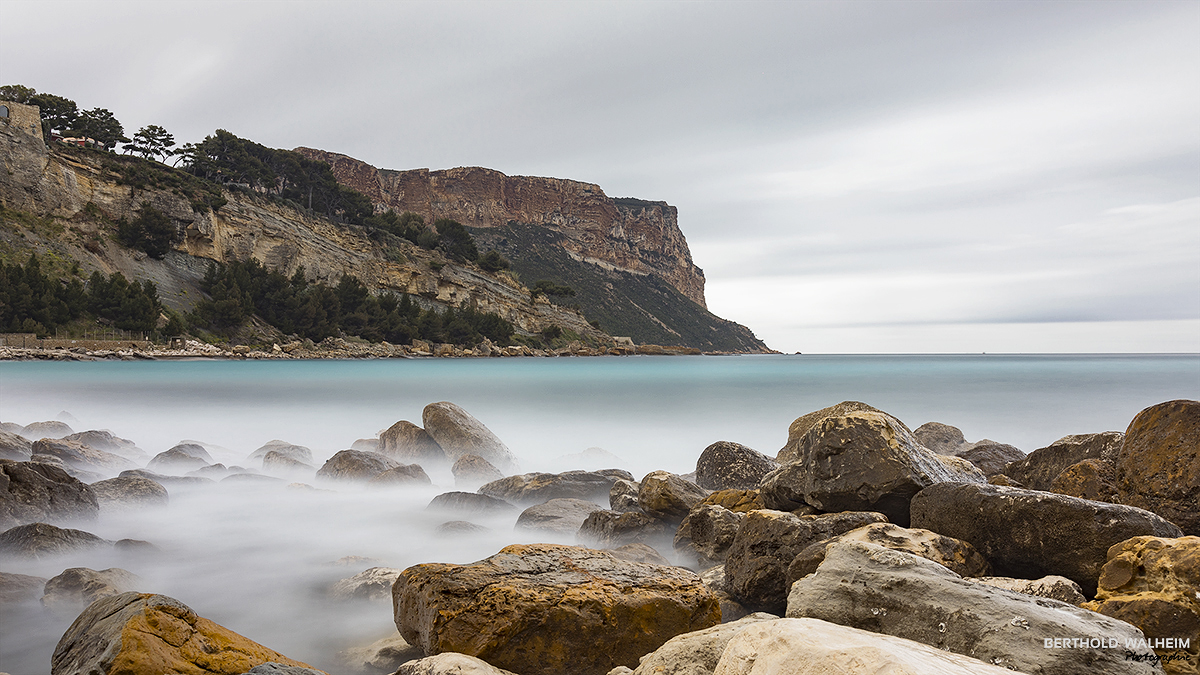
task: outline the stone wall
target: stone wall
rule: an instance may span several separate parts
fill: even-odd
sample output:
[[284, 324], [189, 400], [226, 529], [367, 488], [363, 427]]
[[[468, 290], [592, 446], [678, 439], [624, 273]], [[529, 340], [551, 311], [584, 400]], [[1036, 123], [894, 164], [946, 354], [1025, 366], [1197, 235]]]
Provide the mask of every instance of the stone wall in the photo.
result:
[[0, 124], [4, 124], [10, 128], [35, 136], [41, 140], [42, 132], [40, 110], [39, 106], [31, 106], [8, 101], [0, 101], [0, 105], [8, 109], [7, 118], [0, 114]]

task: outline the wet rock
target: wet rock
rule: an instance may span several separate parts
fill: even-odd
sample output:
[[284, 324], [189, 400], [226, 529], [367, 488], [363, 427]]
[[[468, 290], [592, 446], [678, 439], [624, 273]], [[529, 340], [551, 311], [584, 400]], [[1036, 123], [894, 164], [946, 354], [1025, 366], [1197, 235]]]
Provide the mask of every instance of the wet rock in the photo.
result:
[[445, 652], [405, 663], [400, 666], [394, 675], [519, 675], [510, 671], [495, 667], [483, 660], [464, 654], [453, 652]]
[[1110, 546], [1138, 535], [1180, 536], [1179, 528], [1150, 512], [1128, 506], [1092, 501], [1046, 492], [983, 484], [943, 483], [923, 489], [912, 501], [912, 525], [969, 542], [987, 558], [998, 575], [1033, 579], [1048, 575], [1064, 576], [1080, 584], [1085, 596], [1091, 597], [1096, 591], [1096, 582]]
[[1078, 584], [1064, 577], [1053, 575], [1034, 580], [1018, 579], [1007, 577], [976, 577], [967, 580], [1028, 595], [1053, 599], [1073, 605], [1081, 605], [1085, 599]]
[[715, 669], [728, 642], [738, 633], [749, 625], [763, 621], [774, 620], [780, 617], [764, 613], [757, 613], [742, 617], [735, 621], [673, 637], [656, 650], [642, 658], [637, 668], [632, 672], [636, 675], [710, 675]]
[[464, 489], [476, 489], [481, 486], [503, 478], [503, 473], [482, 457], [472, 454], [465, 454], [455, 460], [450, 470], [455, 479], [455, 486]]
[[0, 605], [7, 604], [17, 604], [37, 600], [42, 594], [47, 579], [34, 576], [4, 572], [0, 572]]
[[921, 445], [939, 454], [946, 455], [956, 455], [959, 449], [968, 444], [961, 430], [953, 426], [937, 422], [928, 422], [913, 430], [913, 435]]
[[415, 464], [409, 464], [394, 467], [376, 475], [368, 481], [368, 486], [376, 488], [397, 487], [420, 485], [432, 485], [431, 480], [422, 467]]
[[178, 475], [213, 464], [214, 462], [211, 456], [201, 445], [193, 443], [182, 443], [154, 456], [146, 466], [147, 470], [155, 472], [164, 472]]
[[63, 440], [76, 441], [91, 448], [120, 456], [138, 463], [145, 462], [150, 456], [130, 440], [118, 437], [106, 430], [90, 430], [65, 436]]
[[423, 411], [422, 420], [425, 430], [442, 449], [450, 459], [455, 460], [462, 455], [471, 454], [479, 455], [503, 472], [514, 473], [518, 470], [516, 459], [505, 445], [485, 426], [460, 407], [450, 402], [440, 402], [427, 405]]
[[1048, 675], [1091, 675], [1095, 673], [1150, 673], [1155, 671], [1144, 664], [1124, 660], [1122, 650], [1106, 648], [1058, 649], [1045, 647], [1044, 639], [1104, 636], [1123, 641], [1142, 637], [1132, 626], [1065, 603], [1026, 595], [968, 581], [943, 566], [914, 554], [863, 542], [842, 542], [831, 545], [818, 571], [795, 582], [787, 599], [787, 617], [808, 617], [921, 642], [935, 648], [974, 657], [988, 663], [1025, 672], [1036, 672]]
[[28, 461], [32, 454], [32, 442], [20, 435], [6, 431], [0, 430], [0, 459], [6, 459], [16, 461]]
[[398, 632], [390, 636], [376, 641], [367, 646], [347, 649], [338, 653], [338, 659], [346, 672], [362, 675], [390, 675], [407, 662], [419, 660], [425, 655], [419, 649], [408, 644]]
[[0, 529], [7, 529], [16, 525], [37, 522], [64, 523], [94, 521], [100, 512], [95, 492], [87, 485], [66, 473], [64, 469], [47, 464], [0, 460]]
[[459, 492], [448, 492], [436, 496], [425, 509], [429, 511], [451, 512], [468, 515], [477, 515], [500, 514], [516, 511], [517, 507], [503, 500], [477, 493]]
[[11, 528], [0, 534], [0, 554], [16, 557], [33, 558], [46, 558], [82, 550], [111, 547], [112, 543], [93, 534], [81, 530], [58, 527], [44, 523], [32, 523]]
[[882, 412], [864, 403], [853, 401], [845, 401], [829, 407], [803, 415], [792, 422], [789, 426], [787, 443], [777, 454], [776, 460], [782, 465], [795, 461], [799, 458], [799, 442], [813, 426], [827, 417], [837, 417], [851, 412], [860, 411]]
[[100, 508], [105, 511], [124, 511], [167, 506], [169, 500], [167, 488], [156, 482], [142, 477], [116, 477], [91, 484], [90, 487], [95, 494]]
[[431, 654], [452, 651], [476, 656], [495, 666], [519, 671], [525, 675], [556, 675], [569, 672], [581, 675], [602, 675], [618, 665], [635, 666], [640, 656], [654, 650], [673, 636], [717, 625], [720, 619], [718, 602], [696, 575], [680, 568], [625, 562], [605, 553], [576, 547], [538, 544], [508, 546], [490, 558], [470, 565], [425, 564], [407, 568], [392, 588], [396, 624], [405, 640]]
[[312, 452], [308, 447], [293, 444], [280, 440], [271, 440], [250, 454], [246, 459], [246, 464], [250, 466], [261, 466], [265, 468], [264, 461], [269, 453], [274, 453], [278, 456], [292, 460], [296, 462], [311, 466], [314, 462]]
[[641, 484], [635, 480], [615, 480], [609, 492], [609, 505], [611, 510], [618, 512], [641, 512], [637, 499]]
[[433, 438], [422, 428], [406, 420], [401, 420], [380, 434], [378, 451], [401, 462], [443, 464], [448, 461], [447, 455]]
[[745, 514], [731, 511], [725, 507], [701, 503], [691, 510], [678, 527], [672, 545], [678, 554], [695, 562], [696, 569], [706, 569], [724, 562]]
[[1058, 474], [1051, 484], [1050, 491], [1079, 498], [1114, 503], [1119, 503], [1119, 490], [1116, 484], [1116, 475], [1115, 466], [1110, 462], [1098, 459], [1088, 459], [1070, 466]]
[[599, 505], [591, 501], [569, 498], [557, 498], [525, 509], [518, 517], [515, 528], [520, 531], [540, 532], [569, 537], [574, 536], [591, 513], [603, 509]]
[[632, 481], [633, 477], [627, 471], [616, 469], [598, 471], [570, 471], [558, 474], [544, 473], [529, 473], [511, 476], [492, 481], [479, 488], [479, 492], [520, 505], [540, 504], [552, 499], [570, 499], [585, 500], [599, 504], [606, 504], [613, 485], [618, 480]]
[[43, 606], [59, 617], [72, 619], [93, 602], [103, 597], [114, 596], [135, 589], [142, 581], [140, 577], [124, 569], [114, 568], [99, 571], [86, 568], [69, 568], [46, 582], [41, 602]]
[[792, 560], [807, 547], [815, 543], [869, 524], [887, 522], [882, 514], [870, 512], [852, 512], [806, 516], [797, 516], [790, 513], [766, 510], [748, 512], [742, 523], [728, 552], [725, 564], [727, 587], [732, 596], [748, 608], [782, 614], [786, 604], [787, 590], [787, 569]]
[[1200, 536], [1200, 401], [1176, 400], [1149, 407], [1136, 416], [1126, 431], [1124, 441], [1114, 461], [1120, 502], [1149, 510], [1177, 524], [1185, 534]]
[[201, 673], [208, 675], [241, 675], [259, 665], [270, 662], [305, 668], [309, 665], [288, 658], [198, 615], [178, 600], [160, 595], [130, 592], [97, 600], [80, 614], [58, 642], [51, 659], [51, 675], [65, 675], [77, 673]]
[[943, 565], [963, 577], [982, 577], [990, 574], [991, 567], [987, 560], [969, 543], [922, 529], [900, 527], [890, 523], [874, 523], [816, 543], [802, 550], [791, 562], [788, 567], [787, 583], [789, 587], [797, 580], [816, 571], [830, 546], [839, 542], [852, 541], [871, 543], [891, 549], [905, 551]]
[[365, 600], [371, 601], [391, 599], [391, 586], [403, 571], [399, 569], [383, 567], [372, 567], [351, 577], [340, 580], [331, 586], [329, 592], [329, 597], [336, 601]]
[[57, 456], [69, 467], [105, 475], [112, 475], [128, 469], [136, 468], [134, 462], [118, 455], [90, 448], [76, 441], [46, 438], [35, 441], [31, 445], [33, 454]]
[[372, 453], [349, 450], [342, 450], [332, 456], [317, 472], [316, 477], [331, 480], [364, 482], [387, 470], [401, 466], [398, 462], [378, 453]]
[[54, 420], [48, 421], [34, 422], [22, 428], [21, 435], [31, 440], [37, 440], [45, 438], [56, 439], [61, 439], [75, 432], [68, 424], [60, 421]]
[[654, 471], [644, 477], [640, 482], [638, 497], [638, 503], [642, 511], [650, 516], [677, 524], [685, 518], [692, 507], [707, 496], [710, 491], [667, 471]]
[[953, 457], [938, 455], [923, 447], [899, 420], [882, 412], [858, 411], [835, 417], [826, 417], [813, 425], [796, 446], [795, 460], [765, 477], [760, 488], [764, 503], [770, 508], [789, 511], [806, 504], [825, 512], [852, 511], [877, 511], [885, 514], [890, 521], [902, 526], [908, 526], [910, 500], [920, 489], [936, 483], [956, 481], [984, 483], [984, 476], [969, 463]]
[[621, 513], [609, 510], [599, 510], [590, 513], [578, 530], [576, 537], [580, 543], [601, 548], [615, 548], [626, 544], [643, 543], [650, 545], [670, 540], [673, 528], [667, 523], [639, 511]]
[[750, 448], [737, 443], [726, 441], [719, 441], [707, 447], [698, 458], [696, 466], [696, 484], [702, 488], [713, 490], [738, 489], [752, 489], [757, 488], [763, 477], [780, 466], [775, 460]]
[[1061, 438], [1050, 445], [1033, 451], [1023, 459], [1012, 462], [1005, 469], [1003, 473], [1029, 489], [1050, 490], [1053, 480], [1067, 467], [1088, 459], [1096, 459], [1114, 461], [1123, 443], [1124, 434], [1117, 432], [1104, 432], [1104, 433], [1072, 435]]

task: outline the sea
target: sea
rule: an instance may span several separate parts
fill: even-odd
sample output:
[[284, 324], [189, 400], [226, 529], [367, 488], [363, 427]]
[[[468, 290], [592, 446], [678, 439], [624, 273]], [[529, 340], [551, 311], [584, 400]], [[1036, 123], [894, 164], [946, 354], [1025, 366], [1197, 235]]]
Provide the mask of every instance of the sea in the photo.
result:
[[[789, 424], [800, 415], [846, 400], [860, 401], [891, 413], [913, 429], [930, 420], [959, 427], [968, 441], [989, 439], [1030, 452], [1066, 435], [1124, 430], [1141, 409], [1174, 398], [1200, 399], [1200, 354], [1048, 355], [787, 355], [270, 361], [197, 360], [0, 363], [0, 421], [21, 424], [60, 418], [78, 431], [103, 428], [134, 442], [150, 457], [184, 440], [202, 441], [218, 463], [245, 467], [247, 456], [272, 439], [310, 447], [316, 464], [403, 419], [420, 425], [423, 407], [438, 400], [455, 402], [492, 430], [517, 457], [523, 471], [624, 468], [638, 478], [655, 469], [688, 474], [704, 448], [717, 441], [735, 441], [773, 457], [785, 443]], [[0, 571], [50, 578], [70, 567], [123, 568], [142, 578], [137, 590], [169, 595], [192, 607], [196, 612], [288, 656], [333, 672], [349, 672], [337, 653], [395, 634], [390, 600], [334, 601], [327, 591], [333, 583], [375, 566], [399, 569], [423, 562], [469, 562], [489, 556], [507, 544], [540, 541], [573, 542], [513, 531], [517, 512], [470, 519], [490, 530], [464, 539], [438, 536], [434, 529], [451, 517], [424, 509], [435, 495], [456, 489], [445, 468], [430, 470], [433, 486], [385, 491], [309, 481], [316, 491], [276, 484], [228, 482], [192, 489], [172, 488], [167, 507], [108, 513], [79, 527], [112, 541], [129, 538], [151, 542], [158, 552], [129, 558], [105, 549], [39, 560], [0, 558]], [[0, 671], [17, 675], [48, 673], [53, 647], [72, 620], [30, 602], [0, 606]]]

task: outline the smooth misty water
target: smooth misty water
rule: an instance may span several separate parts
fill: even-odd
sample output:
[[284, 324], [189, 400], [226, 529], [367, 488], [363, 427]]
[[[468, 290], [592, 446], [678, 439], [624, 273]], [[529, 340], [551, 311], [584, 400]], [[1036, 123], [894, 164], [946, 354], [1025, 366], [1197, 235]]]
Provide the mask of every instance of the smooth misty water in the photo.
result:
[[[353, 361], [0, 363], [0, 420], [26, 424], [71, 413], [75, 430], [108, 429], [154, 455], [187, 438], [223, 447], [213, 455], [218, 462], [237, 464], [268, 440], [278, 439], [309, 446], [319, 461], [405, 418], [419, 424], [424, 405], [445, 399], [461, 405], [493, 430], [519, 457], [524, 471], [596, 468], [560, 458], [593, 447], [605, 448], [638, 478], [653, 469], [690, 472], [700, 451], [716, 440], [733, 440], [773, 456], [785, 441], [788, 424], [802, 414], [845, 400], [860, 400], [896, 415], [912, 428], [931, 420], [956, 425], [971, 442], [985, 437], [1031, 451], [1068, 434], [1122, 430], [1147, 405], [1178, 398], [1200, 398], [1200, 355], [1052, 356], [979, 355], [975, 356], [785, 356]], [[272, 486], [223, 484], [192, 491], [172, 490], [169, 508], [105, 516], [84, 528], [107, 539], [131, 538], [152, 541], [163, 553], [149, 560], [90, 553], [43, 561], [0, 560], [0, 571], [51, 577], [69, 567], [124, 567], [144, 577], [142, 590], [175, 596], [205, 616], [292, 657], [339, 673], [334, 651], [369, 642], [393, 630], [389, 603], [331, 603], [321, 593], [329, 583], [376, 565], [400, 568], [426, 561], [466, 562], [486, 557], [508, 543], [538, 539], [512, 533], [515, 515], [488, 522], [493, 532], [463, 541], [433, 537], [433, 529], [448, 518], [423, 511], [434, 494], [455, 488], [447, 473], [433, 473], [435, 488], [380, 492], [338, 485], [319, 493]], [[0, 617], [0, 670], [17, 675], [48, 672], [50, 652], [70, 620], [45, 617], [38, 608], [8, 606]], [[342, 568], [328, 564], [349, 555], [375, 559]]]

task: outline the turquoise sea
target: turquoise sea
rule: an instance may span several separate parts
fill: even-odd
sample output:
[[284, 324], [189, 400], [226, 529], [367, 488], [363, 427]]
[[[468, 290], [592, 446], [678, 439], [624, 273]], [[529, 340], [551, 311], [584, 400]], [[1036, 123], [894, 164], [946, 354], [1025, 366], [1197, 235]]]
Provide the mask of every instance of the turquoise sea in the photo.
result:
[[[235, 465], [270, 439], [310, 446], [317, 463], [404, 418], [419, 424], [424, 405], [445, 399], [459, 404], [494, 431], [518, 457], [524, 471], [606, 467], [564, 457], [598, 446], [615, 457], [609, 462], [640, 477], [653, 469], [690, 472], [703, 448], [718, 440], [736, 441], [773, 456], [786, 440], [788, 423], [802, 414], [845, 400], [859, 400], [894, 414], [913, 428], [932, 420], [960, 427], [970, 442], [987, 438], [1031, 451], [1068, 434], [1123, 430], [1141, 409], [1161, 401], [1200, 397], [1200, 355], [986, 355], [949, 356], [773, 356], [321, 361], [0, 362], [0, 421], [23, 424], [65, 416], [76, 430], [107, 429], [138, 444], [150, 457], [185, 439], [205, 441], [218, 462]], [[161, 551], [155, 556], [128, 558], [103, 550], [41, 560], [0, 559], [0, 571], [51, 578], [69, 567], [122, 567], [142, 577], [140, 590], [174, 596], [204, 616], [294, 658], [341, 673], [336, 651], [393, 634], [390, 601], [334, 602], [325, 592], [331, 583], [377, 565], [399, 569], [422, 562], [467, 562], [484, 558], [508, 544], [548, 539], [514, 532], [516, 512], [472, 520], [492, 529], [464, 540], [439, 538], [433, 530], [449, 517], [424, 510], [434, 495], [455, 489], [449, 473], [431, 472], [433, 487], [383, 492], [345, 485], [319, 485], [320, 491], [251, 483], [219, 483], [193, 490], [172, 489], [168, 507], [104, 515], [80, 527], [110, 540], [129, 538], [149, 541]], [[53, 647], [73, 617], [53, 617], [34, 604], [3, 607], [0, 670], [15, 675], [47, 673]]]

